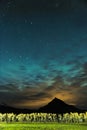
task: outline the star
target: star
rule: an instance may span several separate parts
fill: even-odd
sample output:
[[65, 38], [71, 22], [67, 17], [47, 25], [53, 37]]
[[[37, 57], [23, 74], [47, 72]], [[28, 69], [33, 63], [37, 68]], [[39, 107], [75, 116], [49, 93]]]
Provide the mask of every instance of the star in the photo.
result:
[[30, 22], [31, 25], [34, 23]]
[[56, 3], [55, 6], [55, 8], [59, 7], [59, 3]]
[[7, 54], [10, 52], [6, 51], [6, 55]]
[[13, 59], [9, 58], [9, 62], [13, 61], [11, 60]]
[[20, 54], [19, 58], [21, 59], [22, 57]]
[[29, 57], [26, 57], [26, 60], [29, 60]]
[[24, 20], [25, 24], [29, 21], [27, 19]]

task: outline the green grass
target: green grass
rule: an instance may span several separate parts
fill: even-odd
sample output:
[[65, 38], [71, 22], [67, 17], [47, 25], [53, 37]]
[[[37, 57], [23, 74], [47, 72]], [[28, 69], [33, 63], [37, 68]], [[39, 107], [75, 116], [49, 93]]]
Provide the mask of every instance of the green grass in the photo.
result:
[[87, 128], [87, 124], [65, 124], [51, 123], [35, 123], [25, 124], [19, 123], [21, 124], [17, 123], [12, 124], [8, 123], [10, 124], [2, 123], [0, 125], [0, 130], [86, 130]]

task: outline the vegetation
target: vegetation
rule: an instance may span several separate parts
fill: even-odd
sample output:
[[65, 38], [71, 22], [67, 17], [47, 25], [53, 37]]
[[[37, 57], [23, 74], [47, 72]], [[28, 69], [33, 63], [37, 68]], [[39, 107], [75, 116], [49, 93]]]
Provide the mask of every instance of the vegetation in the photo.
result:
[[54, 123], [32, 123], [26, 124], [28, 123], [24, 124], [15, 123], [13, 124], [14, 123], [11, 124], [7, 123], [9, 124], [5, 123], [7, 124], [3, 123], [5, 124], [0, 124], [0, 130], [86, 130], [87, 129], [87, 125], [83, 124], [68, 124]]
[[17, 115], [17, 114], [10, 113], [6, 113], [4, 114], [0, 113], [0, 122], [5, 122], [9, 123], [16, 122], [21, 122], [19, 123], [24, 122], [28, 123], [31, 122], [52, 122], [67, 123], [87, 123], [87, 112], [83, 113], [74, 113], [70, 112], [72, 113], [66, 113], [62, 115], [60, 114], [56, 114], [48, 113], [50, 114], [44, 113], [36, 113], [26, 114], [22, 114], [22, 113]]
[[87, 128], [87, 112], [83, 113], [72, 113], [68, 114], [70, 113], [62, 114], [64, 115], [58, 114], [59, 115], [50, 113], [49, 114], [45, 113], [36, 113], [26, 114], [22, 114], [22, 113], [17, 115], [17, 114], [10, 113], [6, 113], [4, 114], [0, 113], [0, 130], [86, 130]]

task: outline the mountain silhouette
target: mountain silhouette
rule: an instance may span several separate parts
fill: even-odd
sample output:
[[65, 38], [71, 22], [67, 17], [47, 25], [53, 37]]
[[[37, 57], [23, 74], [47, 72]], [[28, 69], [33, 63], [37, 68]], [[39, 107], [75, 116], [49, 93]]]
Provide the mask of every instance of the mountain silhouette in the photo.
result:
[[53, 113], [65, 113], [69, 112], [67, 113], [72, 112], [78, 112], [83, 111], [79, 109], [72, 105], [69, 105], [62, 101], [62, 100], [55, 98], [45, 106], [41, 107], [39, 110], [40, 112]]
[[16, 108], [9, 106], [8, 106], [5, 104], [0, 105], [0, 113], [17, 113], [15, 114], [24, 113], [37, 113], [35, 112], [42, 113], [40, 112], [45, 113], [55, 113], [60, 114], [74, 112], [84, 112], [87, 110], [81, 110], [72, 105], [69, 105], [62, 101], [62, 100], [55, 98], [53, 100], [46, 105], [42, 107], [41, 106], [38, 110], [34, 109], [24, 109]]
[[0, 113], [13, 113], [17, 114], [22, 113], [30, 113], [34, 112], [34, 110], [28, 109], [22, 109], [9, 106], [5, 105], [7, 104], [4, 104], [0, 105]]

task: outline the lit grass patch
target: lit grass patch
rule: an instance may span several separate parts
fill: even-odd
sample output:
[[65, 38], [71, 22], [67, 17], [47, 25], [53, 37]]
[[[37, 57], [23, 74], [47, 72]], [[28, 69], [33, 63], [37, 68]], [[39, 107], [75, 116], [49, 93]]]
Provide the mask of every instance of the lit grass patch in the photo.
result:
[[0, 125], [0, 130], [86, 130], [87, 128], [87, 124], [65, 124], [51, 123], [37, 123], [23, 124], [16, 123], [12, 124], [8, 123], [10, 124], [3, 123], [1, 124]]

